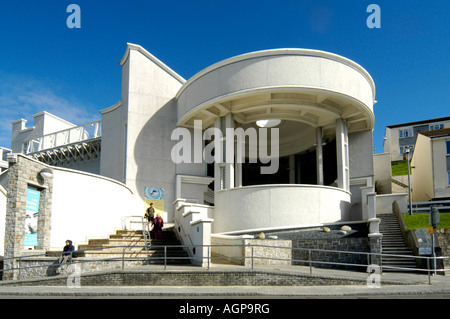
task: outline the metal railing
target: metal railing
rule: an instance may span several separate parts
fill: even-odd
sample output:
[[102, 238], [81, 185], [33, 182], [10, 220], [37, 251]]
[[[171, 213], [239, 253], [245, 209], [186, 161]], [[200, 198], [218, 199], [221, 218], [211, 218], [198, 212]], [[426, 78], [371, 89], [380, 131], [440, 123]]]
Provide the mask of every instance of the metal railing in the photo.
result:
[[[431, 206], [435, 206], [440, 210], [450, 211], [450, 200], [440, 200], [438, 201], [417, 202], [413, 202], [411, 206], [412, 208], [411, 210], [413, 214], [424, 213], [428, 213], [430, 212]], [[406, 204], [405, 206], [405, 210], [408, 210], [410, 204]]]
[[[255, 266], [255, 261], [262, 260], [272, 260], [284, 262], [293, 267], [308, 266], [310, 275], [312, 275], [314, 267], [318, 265], [325, 265], [337, 267], [367, 268], [375, 263], [379, 266], [382, 274], [384, 269], [398, 270], [420, 272], [428, 274], [428, 283], [431, 284], [431, 276], [439, 272], [450, 271], [450, 269], [437, 269], [432, 265], [436, 265], [438, 260], [449, 260], [450, 256], [437, 257], [415, 256], [361, 252], [290, 247], [282, 246], [252, 245], [177, 245], [151, 246], [152, 250], [160, 249], [164, 252], [162, 256], [151, 256], [145, 246], [137, 245], [135, 246], [121, 246], [105, 247], [74, 251], [73, 253], [80, 255], [85, 254], [90, 251], [107, 250], [114, 250], [109, 257], [102, 258], [74, 257], [70, 256], [68, 265], [93, 262], [97, 263], [101, 262], [120, 261], [122, 270], [124, 270], [126, 261], [145, 261], [149, 263], [153, 260], [163, 260], [164, 270], [167, 270], [167, 264], [168, 260], [187, 260], [191, 261], [192, 257], [186, 256], [167, 256], [168, 248], [207, 248], [207, 255], [199, 258], [206, 261], [206, 267], [208, 271], [214, 260], [238, 260], [241, 262], [250, 259], [250, 264], [252, 271]], [[14, 272], [18, 272], [18, 279], [22, 271], [33, 268], [50, 267], [57, 267], [54, 262], [50, 264], [37, 265], [21, 267], [22, 260], [39, 257], [59, 257], [62, 253], [48, 253], [44, 254], [30, 255], [5, 258], [0, 258], [3, 262], [15, 259], [17, 266], [9, 269], [0, 269], [0, 273]], [[382, 265], [382, 261], [383, 257], [390, 257], [409, 258], [426, 260], [427, 269], [415, 269], [393, 266]], [[367, 262], [362, 264], [332, 261], [317, 260], [313, 259], [314, 253], [321, 254], [327, 253], [338, 254], [353, 254], [362, 255], [366, 257]], [[308, 255], [306, 259], [259, 256], [255, 256], [255, 248], [288, 249], [294, 254], [294, 252], [302, 252]], [[231, 247], [250, 248], [250, 256], [212, 256], [212, 247]], [[139, 248], [148, 255], [138, 257], [139, 251], [127, 252], [127, 250]]]
[[24, 142], [24, 150], [23, 150], [25, 154], [32, 154], [43, 150], [50, 149], [70, 144], [77, 143], [94, 139], [101, 137], [102, 133], [101, 126], [102, 120], [97, 121], [74, 127], [67, 129], [44, 135]]

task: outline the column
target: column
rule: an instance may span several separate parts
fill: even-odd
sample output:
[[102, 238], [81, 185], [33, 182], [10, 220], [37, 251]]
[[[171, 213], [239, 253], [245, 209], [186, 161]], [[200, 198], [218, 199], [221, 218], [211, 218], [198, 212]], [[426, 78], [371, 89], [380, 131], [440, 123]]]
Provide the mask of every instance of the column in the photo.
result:
[[[215, 156], [214, 165], [214, 190], [216, 191], [220, 190], [224, 188], [224, 183], [222, 179], [222, 175], [223, 164], [218, 161], [216, 157]], [[215, 119], [215, 122], [214, 127], [217, 129], [222, 130], [221, 125], [221, 118], [219, 117]], [[217, 150], [215, 149], [215, 155], [217, 155]], [[217, 147], [217, 144], [215, 144], [215, 148]], [[218, 138], [216, 135], [214, 138]]]
[[289, 158], [289, 184], [295, 184], [296, 173], [295, 160], [295, 155], [290, 155]]
[[[235, 187], [242, 187], [242, 157], [240, 160], [238, 157], [239, 154], [244, 154], [244, 158], [245, 156], [245, 143], [243, 142], [239, 142], [239, 138], [236, 144], [235, 161]], [[240, 152], [238, 152], [238, 149], [240, 149]]]
[[322, 132], [322, 128], [320, 127], [316, 129], [316, 142], [317, 140], [316, 149], [316, 161], [317, 169], [316, 167], [317, 179], [317, 184], [320, 185], [324, 185], [323, 164], [323, 159]]
[[[215, 190], [229, 189], [235, 187], [235, 164], [234, 121], [231, 113], [228, 113], [226, 116], [215, 119], [215, 128], [218, 128], [222, 133], [222, 137], [220, 145], [222, 151], [221, 162], [215, 161]], [[226, 143], [228, 139], [229, 143]]]
[[[228, 113], [225, 117], [225, 127], [223, 131], [225, 139], [224, 157], [225, 159], [225, 189], [230, 189], [235, 187], [235, 154], [234, 131], [234, 121], [232, 113]], [[230, 143], [226, 143], [227, 140]]]
[[336, 122], [336, 138], [337, 158], [338, 180], [338, 187], [348, 191], [350, 190], [349, 171], [348, 134], [348, 129], [346, 124], [343, 119], [338, 119]]

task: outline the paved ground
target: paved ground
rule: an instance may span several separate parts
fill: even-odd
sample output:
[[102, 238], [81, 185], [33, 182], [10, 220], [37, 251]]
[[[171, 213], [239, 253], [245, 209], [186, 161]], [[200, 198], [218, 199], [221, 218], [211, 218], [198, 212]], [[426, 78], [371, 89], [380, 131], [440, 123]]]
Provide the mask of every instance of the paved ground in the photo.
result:
[[[450, 298], [450, 276], [439, 275], [430, 277], [426, 274], [384, 273], [380, 279], [380, 284], [376, 287], [372, 288], [365, 284], [361, 285], [341, 286], [228, 286], [215, 287], [205, 286], [200, 287], [188, 286], [129, 286], [125, 287], [109, 286], [74, 287], [60, 286], [55, 287], [47, 286], [29, 286], [15, 287], [0, 285], [0, 298], [113, 298], [187, 298], [191, 299], [204, 298], [231, 298], [235, 299], [250, 298], [386, 298]], [[185, 271], [185, 270], [202, 272], [209, 271], [227, 271], [232, 272], [246, 270], [241, 266], [232, 266], [214, 265], [209, 269], [190, 266], [167, 266], [166, 270], [161, 266], [144, 266], [137, 268], [129, 268], [129, 270], [160, 272]], [[367, 280], [368, 273], [361, 272], [343, 271], [312, 268], [312, 275], [339, 278], [347, 278]], [[275, 266], [271, 267], [255, 267], [255, 270], [274, 270], [285, 272], [303, 274], [309, 274], [311, 270], [307, 267], [295, 266]]]

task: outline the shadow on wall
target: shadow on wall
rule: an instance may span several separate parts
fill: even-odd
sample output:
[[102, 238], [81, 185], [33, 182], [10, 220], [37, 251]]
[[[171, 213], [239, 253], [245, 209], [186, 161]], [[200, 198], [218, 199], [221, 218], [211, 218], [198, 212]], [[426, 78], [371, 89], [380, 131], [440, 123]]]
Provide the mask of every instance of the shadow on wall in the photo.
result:
[[344, 201], [341, 200], [340, 202], [341, 220], [342, 221], [344, 221], [359, 220], [354, 218], [356, 217], [352, 215], [351, 203]]
[[[362, 204], [358, 202], [354, 204], [350, 204], [345, 202], [341, 204], [342, 220], [345, 221], [357, 221], [362, 220]], [[346, 204], [348, 205], [346, 207], [345, 203]]]
[[[142, 129], [136, 140], [134, 154], [134, 158], [136, 165], [136, 176], [130, 177], [135, 179], [136, 190], [142, 200], [145, 200], [144, 191], [145, 187], [150, 187], [163, 188], [165, 192], [165, 211], [172, 209], [172, 204], [175, 200], [176, 165], [171, 158], [171, 151], [173, 147], [177, 142], [171, 140], [172, 131], [176, 128], [177, 115], [176, 100], [172, 99], [158, 110], [148, 121]], [[144, 210], [143, 206], [142, 215]]]

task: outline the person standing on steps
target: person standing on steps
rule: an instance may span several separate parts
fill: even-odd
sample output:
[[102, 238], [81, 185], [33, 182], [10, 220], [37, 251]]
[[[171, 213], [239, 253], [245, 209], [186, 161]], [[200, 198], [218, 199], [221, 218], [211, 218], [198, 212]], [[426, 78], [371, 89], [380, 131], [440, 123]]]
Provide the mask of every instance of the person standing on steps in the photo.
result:
[[153, 230], [154, 224], [153, 226], [154, 220], [155, 210], [153, 207], [153, 203], [150, 203], [150, 205], [147, 209], [145, 214], [145, 218], [148, 220], [148, 232], [150, 233], [151, 230]]
[[154, 219], [153, 223], [155, 234], [155, 239], [162, 239], [162, 229], [164, 225], [163, 219], [162, 218], [159, 213], [157, 213], [157, 217]]

